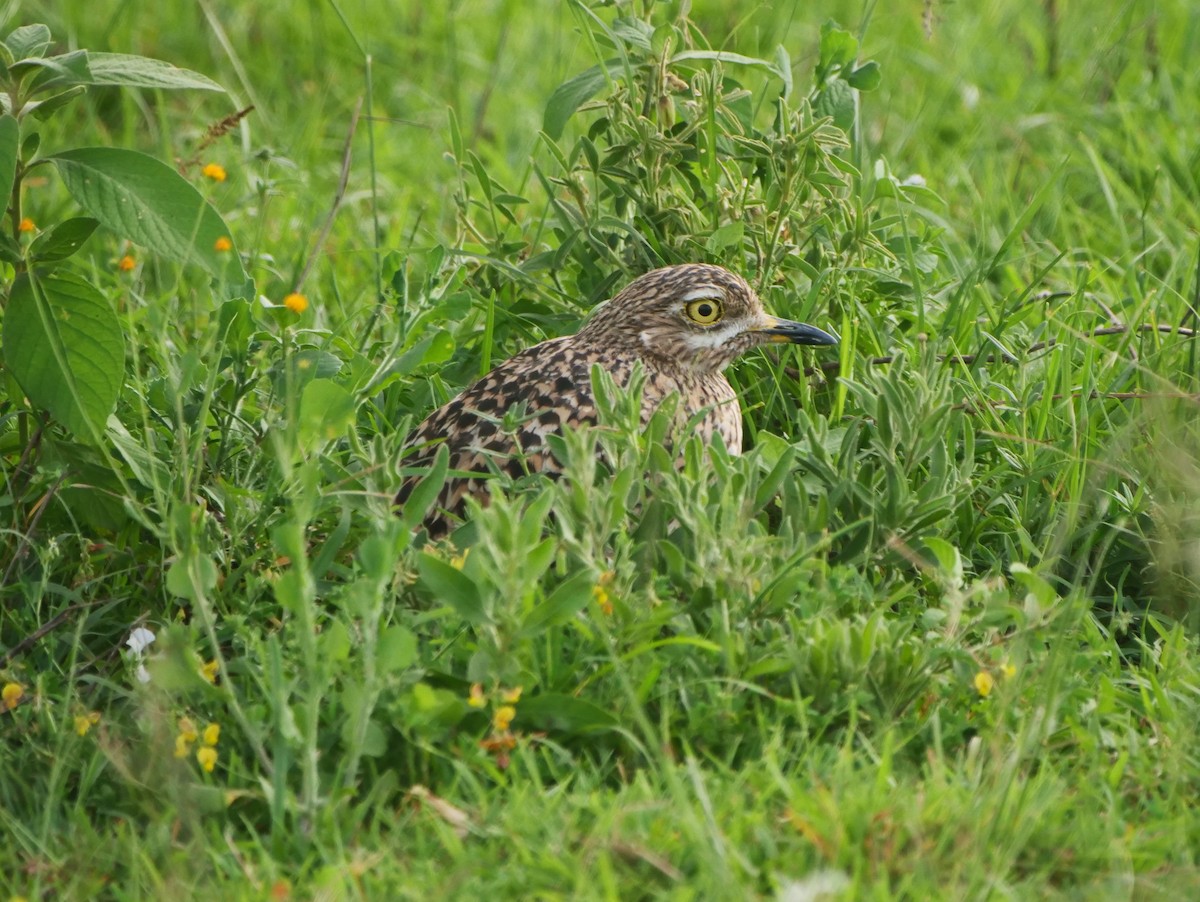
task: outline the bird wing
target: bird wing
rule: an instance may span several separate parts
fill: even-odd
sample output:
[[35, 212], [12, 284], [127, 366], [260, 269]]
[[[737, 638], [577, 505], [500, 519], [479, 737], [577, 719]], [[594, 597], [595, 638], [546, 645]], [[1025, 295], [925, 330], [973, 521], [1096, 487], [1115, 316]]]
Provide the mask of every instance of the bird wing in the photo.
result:
[[486, 498], [486, 477], [497, 470], [516, 478], [531, 472], [557, 474], [562, 469], [547, 449], [545, 436], [559, 432], [563, 424], [582, 425], [597, 421], [590, 376], [593, 363], [601, 363], [620, 385], [627, 381], [635, 358], [627, 354], [601, 354], [592, 349], [579, 347], [571, 336], [545, 341], [510, 358], [425, 419], [410, 436], [401, 465], [414, 471], [404, 480], [396, 496], [396, 505], [404, 504], [443, 444], [449, 448], [449, 467], [452, 471], [476, 473], [480, 476], [450, 476], [437, 505], [424, 522], [432, 537], [446, 533], [449, 525], [444, 512], [461, 516], [466, 494]]

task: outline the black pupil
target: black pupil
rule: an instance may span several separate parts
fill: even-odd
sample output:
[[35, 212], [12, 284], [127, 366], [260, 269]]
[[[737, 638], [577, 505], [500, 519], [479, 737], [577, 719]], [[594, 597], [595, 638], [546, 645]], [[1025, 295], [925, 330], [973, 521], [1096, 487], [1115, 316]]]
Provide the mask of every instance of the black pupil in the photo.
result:
[[713, 315], [713, 307], [709, 304], [705, 303], [698, 306], [697, 311], [698, 315], [702, 318], [707, 318]]

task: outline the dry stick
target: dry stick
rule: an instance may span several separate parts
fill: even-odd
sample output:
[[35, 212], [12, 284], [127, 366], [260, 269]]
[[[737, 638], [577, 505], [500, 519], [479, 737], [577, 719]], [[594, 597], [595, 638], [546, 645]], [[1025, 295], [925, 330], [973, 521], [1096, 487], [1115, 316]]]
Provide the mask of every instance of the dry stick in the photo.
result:
[[0, 655], [0, 667], [4, 667], [11, 661], [25, 652], [46, 635], [64, 623], [74, 614], [94, 606], [109, 599], [97, 599], [90, 601], [77, 603], [72, 605], [60, 612], [36, 630]]
[[[1186, 337], [1195, 337], [1198, 331], [1186, 327], [1163, 324], [1141, 324], [1134, 327], [1123, 325], [1101, 327], [1084, 334], [1084, 337], [1096, 337], [1120, 334], [1125, 334], [1131, 331], [1177, 334]], [[939, 355], [937, 361], [971, 365], [980, 360], [987, 363], [1001, 362], [1011, 364], [1019, 363], [1020, 359], [1013, 355], [1005, 354], [1000, 356], [991, 355], [981, 358], [977, 355]], [[840, 361], [832, 360], [813, 366], [804, 368], [803, 372], [793, 367], [786, 368], [784, 373], [793, 378], [810, 377], [818, 373], [835, 372], [840, 369]], [[1050, 339], [1033, 344], [1026, 350], [1027, 355], [1051, 348], [1057, 345], [1059, 339]], [[870, 358], [867, 365], [882, 365], [894, 362], [894, 355]]]
[[34, 514], [23, 534], [20, 546], [14, 554], [0, 581], [0, 587], [7, 586], [14, 570], [18, 563], [27, 552], [32, 543], [32, 536], [51, 500], [67, 477], [64, 472], [55, 482], [41, 499], [36, 504]]
[[356, 132], [363, 101], [361, 96], [355, 106], [344, 145], [341, 170], [339, 180], [331, 206], [311, 250], [299, 275], [295, 281], [293, 291], [299, 292], [315, 264], [319, 250], [323, 247], [331, 229], [337, 213], [344, 199], [348, 184], [352, 155], [352, 141]]

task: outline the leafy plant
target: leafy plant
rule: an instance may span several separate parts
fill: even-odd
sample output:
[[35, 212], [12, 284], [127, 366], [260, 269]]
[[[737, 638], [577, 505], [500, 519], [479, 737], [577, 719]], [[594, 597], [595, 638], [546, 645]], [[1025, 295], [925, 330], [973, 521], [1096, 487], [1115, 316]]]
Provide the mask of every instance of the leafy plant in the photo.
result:
[[[83, 147], [50, 152], [41, 145], [40, 124], [96, 86], [223, 91], [218, 84], [198, 73], [140, 56], [79, 50], [50, 56], [53, 40], [49, 27], [36, 23], [14, 29], [0, 43], [0, 197], [8, 198], [4, 217], [7, 227], [0, 235], [0, 287], [4, 296], [3, 363], [21, 392], [8, 391], [10, 403], [20, 404], [22, 394], [81, 440], [99, 442], [124, 382], [125, 332], [109, 300], [90, 278], [69, 263], [99, 225], [166, 258], [202, 267], [217, 283], [219, 292], [229, 297], [249, 294], [248, 280], [227, 225], [200, 193], [171, 167], [143, 153], [117, 147]], [[67, 190], [87, 215], [69, 218], [40, 229], [23, 209], [23, 188], [31, 174], [45, 167], [55, 167]]]

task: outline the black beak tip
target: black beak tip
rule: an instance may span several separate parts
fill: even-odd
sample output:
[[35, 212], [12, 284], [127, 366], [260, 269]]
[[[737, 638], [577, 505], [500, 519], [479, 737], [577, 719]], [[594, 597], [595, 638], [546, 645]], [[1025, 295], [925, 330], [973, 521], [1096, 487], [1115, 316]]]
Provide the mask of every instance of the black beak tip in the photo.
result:
[[839, 339], [819, 328], [803, 323], [783, 321], [775, 328], [766, 330], [769, 335], [776, 336], [780, 340], [795, 344], [809, 346], [829, 346], [838, 345]]

